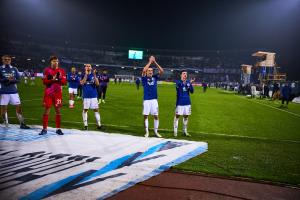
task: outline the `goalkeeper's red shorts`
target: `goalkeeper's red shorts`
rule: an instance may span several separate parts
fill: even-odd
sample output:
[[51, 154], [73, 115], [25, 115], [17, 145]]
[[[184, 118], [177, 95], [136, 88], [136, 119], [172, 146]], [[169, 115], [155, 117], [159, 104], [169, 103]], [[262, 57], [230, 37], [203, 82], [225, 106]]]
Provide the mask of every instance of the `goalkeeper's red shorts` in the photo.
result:
[[56, 107], [61, 107], [62, 105], [62, 95], [63, 94], [60, 93], [56, 94], [48, 95], [44, 94], [43, 105], [44, 107], [49, 108], [53, 105]]

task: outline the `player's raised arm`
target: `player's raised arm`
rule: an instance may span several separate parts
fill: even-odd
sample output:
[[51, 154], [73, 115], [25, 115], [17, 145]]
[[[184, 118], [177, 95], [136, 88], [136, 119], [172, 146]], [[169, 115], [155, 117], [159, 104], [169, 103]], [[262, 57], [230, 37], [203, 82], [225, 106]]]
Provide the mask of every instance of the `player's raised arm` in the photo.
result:
[[148, 69], [151, 65], [153, 61], [153, 58], [155, 57], [151, 56], [150, 55], [149, 60], [148, 62], [143, 69], [142, 74], [142, 76], [146, 76], [146, 73]]
[[153, 63], [157, 66], [159, 73], [159, 75], [162, 75], [164, 72], [163, 68], [157, 63], [154, 57], [153, 58]]

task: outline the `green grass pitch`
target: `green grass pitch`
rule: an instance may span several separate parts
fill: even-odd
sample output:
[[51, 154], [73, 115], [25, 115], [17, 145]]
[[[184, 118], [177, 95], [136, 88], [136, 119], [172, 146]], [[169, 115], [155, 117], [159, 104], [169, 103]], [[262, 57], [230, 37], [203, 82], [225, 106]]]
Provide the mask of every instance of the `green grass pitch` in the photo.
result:
[[[208, 89], [207, 93], [203, 93], [201, 87], [195, 87], [195, 93], [191, 96], [192, 102], [192, 114], [189, 119], [188, 131], [193, 137], [187, 138], [181, 135], [182, 119], [180, 122], [178, 139], [183, 139], [199, 141], [204, 141], [208, 143], [208, 152], [179, 165], [173, 168], [179, 170], [206, 173], [234, 177], [243, 177], [252, 179], [283, 183], [300, 187], [300, 105], [291, 103], [288, 108], [279, 108], [281, 102], [255, 99], [251, 99], [218, 89]], [[101, 119], [104, 132], [115, 132], [139, 136], [144, 136], [142, 109], [142, 101], [143, 88], [137, 91], [134, 84], [118, 84], [110, 83], [107, 93], [107, 103], [100, 106]], [[27, 124], [41, 124], [43, 109], [42, 105], [43, 87], [41, 80], [37, 79], [35, 86], [19, 84], [19, 91]], [[158, 96], [160, 116], [160, 133], [167, 138], [172, 138], [172, 133], [176, 94], [174, 85], [158, 85]], [[69, 110], [68, 105], [67, 87], [65, 87], [62, 114], [62, 128], [82, 128], [82, 100], [76, 100], [75, 109]], [[89, 110], [89, 129], [96, 129], [93, 112]], [[14, 108], [9, 107], [10, 123], [17, 123]], [[49, 126], [54, 126], [54, 111], [52, 107]], [[153, 128], [153, 121], [151, 117], [149, 121], [150, 128]], [[152, 130], [150, 134], [154, 135]]]

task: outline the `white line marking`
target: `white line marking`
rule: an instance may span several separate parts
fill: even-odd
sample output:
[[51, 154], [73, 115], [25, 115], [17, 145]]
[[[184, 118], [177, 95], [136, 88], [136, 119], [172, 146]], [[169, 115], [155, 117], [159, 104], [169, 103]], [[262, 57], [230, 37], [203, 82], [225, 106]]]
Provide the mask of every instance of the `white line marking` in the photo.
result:
[[255, 101], [256, 100], [253, 101], [249, 99], [241, 97], [241, 98], [246, 100], [250, 102], [256, 103], [261, 105], [275, 109], [280, 111], [288, 113], [295, 116], [300, 117], [300, 115], [286, 110], [280, 109], [270, 105]]
[[[210, 133], [198, 131], [198, 132], [191, 131], [190, 133], [199, 133], [205, 135], [211, 135], [222, 136], [229, 137], [242, 138], [251, 139], [262, 140], [278, 142], [285, 142], [296, 143], [300, 143], [300, 141], [296, 140], [276, 139], [272, 139], [264, 137], [257, 137], [249, 136], [235, 135], [220, 133]], [[130, 126], [117, 125], [111, 124], [102, 124], [106, 126], [118, 127], [125, 128], [129, 128]], [[61, 121], [65, 123], [70, 123], [83, 124], [83, 122], [71, 121]], [[160, 129], [158, 130], [171, 132], [174, 130], [168, 129]], [[39, 121], [39, 119], [33, 118], [26, 118], [24, 119], [31, 120]], [[10, 117], [8, 118], [13, 118], [15, 119], [17, 117]]]
[[[220, 133], [209, 133], [200, 131], [198, 132], [190, 131], [190, 133], [200, 133], [206, 135], [213, 135], [229, 137], [243, 138], [250, 139], [265, 140], [279, 142], [287, 142], [296, 143], [300, 143], [300, 141], [295, 140], [275, 139], [268, 138], [264, 137], [245, 136], [241, 135], [236, 135]], [[168, 131], [172, 131], [174, 130], [166, 129], [158, 129], [161, 130]]]
[[42, 101], [42, 98], [38, 99], [31, 99], [21, 100], [21, 102], [34, 101]]
[[[104, 124], [102, 125], [116, 127], [128, 128], [131, 126], [120, 125], [108, 124]], [[83, 124], [83, 122], [73, 121], [62, 121], [60, 122], [66, 123], [70, 123]], [[32, 118], [26, 118], [24, 119], [29, 120], [40, 121], [40, 119]], [[16, 119], [16, 117], [7, 117], [9, 118]], [[89, 124], [93, 124], [95, 123], [91, 123]]]

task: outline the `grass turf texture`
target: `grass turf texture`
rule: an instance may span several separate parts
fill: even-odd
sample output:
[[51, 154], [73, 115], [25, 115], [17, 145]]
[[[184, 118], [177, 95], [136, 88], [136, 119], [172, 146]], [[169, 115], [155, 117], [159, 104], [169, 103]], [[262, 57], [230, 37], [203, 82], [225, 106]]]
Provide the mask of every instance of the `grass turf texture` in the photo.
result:
[[[300, 186], [300, 106], [292, 103], [286, 108], [278, 109], [280, 105], [279, 101], [271, 101], [255, 99], [251, 99], [218, 89], [208, 89], [207, 93], [202, 93], [202, 88], [196, 87], [195, 92], [192, 96], [192, 114], [189, 119], [188, 131], [193, 136], [187, 139], [179, 132], [178, 139], [183, 139], [208, 142], [209, 147], [208, 152], [174, 167], [178, 170], [199, 172], [234, 177], [243, 177], [258, 180], [262, 180]], [[103, 131], [110, 132], [116, 132], [140, 136], [144, 135], [142, 111], [142, 102], [143, 88], [137, 91], [134, 84], [118, 84], [110, 83], [107, 93], [106, 104], [101, 104], [100, 109]], [[27, 124], [41, 124], [43, 109], [42, 104], [43, 86], [39, 78], [34, 86], [19, 84], [19, 91]], [[160, 133], [166, 138], [173, 138], [172, 133], [175, 104], [175, 89], [173, 85], [159, 85], [158, 90], [160, 114]], [[82, 100], [76, 100], [74, 109], [68, 109], [68, 98], [67, 89], [65, 86], [62, 113], [62, 127], [82, 129]], [[93, 111], [88, 111], [89, 130], [96, 130], [95, 121]], [[54, 126], [54, 111], [52, 107], [49, 126]], [[15, 117], [15, 111], [10, 105], [9, 110], [9, 117]], [[10, 123], [17, 123], [16, 118], [10, 118]], [[150, 128], [153, 127], [153, 121], [151, 117], [149, 121]], [[182, 126], [182, 119], [180, 119], [179, 131]], [[154, 135], [152, 130], [150, 134]]]

